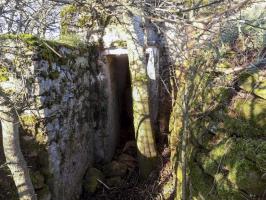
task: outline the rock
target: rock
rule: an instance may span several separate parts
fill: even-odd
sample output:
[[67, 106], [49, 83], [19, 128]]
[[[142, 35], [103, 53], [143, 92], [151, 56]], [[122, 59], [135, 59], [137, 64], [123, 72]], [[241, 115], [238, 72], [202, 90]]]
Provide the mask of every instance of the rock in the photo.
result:
[[240, 78], [240, 83], [239, 87], [244, 90], [248, 92], [252, 93], [264, 99], [266, 99], [266, 71], [259, 71], [261, 72], [256, 72], [252, 74], [243, 74]]
[[131, 150], [136, 148], [136, 141], [128, 141], [125, 145], [123, 149], [123, 152], [127, 152], [130, 151], [128, 152], [133, 151]]
[[49, 189], [47, 185], [45, 185], [44, 188], [39, 191], [37, 191], [38, 200], [51, 200], [51, 194]]
[[261, 177], [262, 180], [266, 180], [266, 173], [264, 173]]
[[100, 184], [98, 180], [103, 180], [104, 178], [104, 177], [103, 173], [99, 170], [95, 168], [89, 168], [85, 176], [85, 179], [83, 185], [85, 191], [89, 193], [94, 193], [99, 186]]
[[219, 171], [219, 167], [218, 163], [214, 160], [210, 158], [204, 154], [203, 153], [199, 153], [196, 157], [197, 162], [198, 162], [204, 171], [206, 173], [213, 176]]
[[[211, 159], [215, 160], [218, 165], [218, 162], [220, 166], [227, 170], [226, 176], [226, 180], [230, 182], [230, 188], [227, 188], [228, 191], [237, 188], [245, 191], [251, 194], [262, 195], [266, 186], [266, 181], [262, 179], [263, 171], [266, 165], [265, 160], [266, 145], [265, 141], [261, 140], [243, 139], [229, 139], [217, 145], [214, 149], [210, 151], [209, 155]], [[228, 183], [224, 180], [221, 187], [229, 187], [223, 185]], [[209, 158], [210, 161], [206, 160], [205, 163], [211, 163]]]
[[118, 187], [122, 185], [122, 178], [119, 176], [114, 176], [116, 177], [112, 177], [106, 180], [107, 185], [111, 187]]
[[235, 186], [236, 185], [232, 185], [229, 180], [225, 178], [222, 174], [216, 174], [215, 177], [216, 186], [218, 195], [220, 199], [228, 199], [237, 200], [241, 200], [243, 199], [243, 195], [242, 197], [241, 194]]
[[236, 98], [233, 103], [232, 106], [232, 107], [237, 114], [241, 117], [248, 121], [252, 122], [255, 125], [261, 127], [266, 127], [266, 111], [265, 113], [266, 107], [266, 101], [261, 99], [252, 98], [248, 98], [244, 99]]
[[30, 141], [34, 139], [34, 137], [30, 136], [25, 135], [27, 136], [22, 136], [23, 140], [28, 141]]
[[34, 171], [36, 172], [31, 172], [31, 178], [33, 185], [35, 189], [40, 189], [44, 187], [45, 186], [44, 182], [44, 178], [42, 174], [38, 171]]
[[121, 154], [118, 159], [119, 161], [120, 162], [125, 164], [129, 167], [131, 168], [135, 168], [137, 164], [137, 160], [133, 157], [127, 154]]
[[[190, 168], [190, 174], [193, 179], [191, 179], [191, 182], [193, 186], [193, 199], [213, 199], [214, 195], [212, 191], [212, 189], [213, 181], [211, 177], [206, 175], [195, 162], [192, 162]], [[181, 191], [181, 189], [177, 189], [179, 190], [180, 193]], [[181, 169], [179, 173], [183, 173], [181, 171]], [[179, 186], [181, 187], [181, 183]]]
[[251, 194], [262, 195], [266, 186], [266, 181], [261, 180], [261, 176], [260, 173], [255, 167], [252, 163], [246, 160], [242, 160], [235, 163], [237, 164], [233, 167], [233, 169], [229, 171], [228, 178], [228, 179], [232, 184], [245, 191]]
[[127, 170], [127, 165], [123, 163], [115, 161], [112, 161], [112, 162], [104, 166], [103, 170], [104, 174], [108, 177], [117, 176], [124, 176], [126, 174]]

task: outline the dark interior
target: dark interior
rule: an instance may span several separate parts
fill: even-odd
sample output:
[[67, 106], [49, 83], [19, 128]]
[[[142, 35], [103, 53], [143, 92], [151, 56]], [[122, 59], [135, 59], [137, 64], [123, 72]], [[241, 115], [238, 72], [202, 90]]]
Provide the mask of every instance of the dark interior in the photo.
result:
[[126, 55], [122, 55], [118, 56], [112, 56], [110, 65], [112, 76], [111, 74], [113, 84], [115, 88], [115, 92], [117, 96], [117, 101], [119, 109], [119, 113], [120, 131], [119, 135], [120, 135], [118, 143], [118, 149], [123, 148], [127, 141], [129, 141], [134, 140], [134, 136], [133, 115], [132, 99], [131, 78], [129, 68], [128, 56]]

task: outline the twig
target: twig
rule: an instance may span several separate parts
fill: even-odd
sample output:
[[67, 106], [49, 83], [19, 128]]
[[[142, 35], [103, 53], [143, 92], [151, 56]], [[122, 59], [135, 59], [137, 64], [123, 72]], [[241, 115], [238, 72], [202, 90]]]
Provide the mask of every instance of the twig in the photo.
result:
[[43, 43], [44, 44], [50, 49], [57, 55], [61, 58], [64, 57], [62, 55], [57, 52], [57, 51], [44, 41], [42, 41]]
[[111, 188], [102, 181], [99, 179], [96, 180], [109, 190], [111, 190]]

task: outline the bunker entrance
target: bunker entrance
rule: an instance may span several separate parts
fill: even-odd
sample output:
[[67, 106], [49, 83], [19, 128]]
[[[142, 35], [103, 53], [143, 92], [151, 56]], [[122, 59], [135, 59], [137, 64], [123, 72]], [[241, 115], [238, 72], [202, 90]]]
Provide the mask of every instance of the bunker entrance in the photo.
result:
[[134, 135], [133, 114], [132, 97], [131, 78], [129, 68], [129, 63], [127, 55], [113, 55], [109, 57], [109, 61], [110, 73], [112, 85], [113, 93], [116, 97], [116, 101], [118, 110], [118, 123], [119, 129], [118, 127], [119, 132], [117, 144], [117, 149], [121, 149], [125, 146], [128, 141], [134, 140]]

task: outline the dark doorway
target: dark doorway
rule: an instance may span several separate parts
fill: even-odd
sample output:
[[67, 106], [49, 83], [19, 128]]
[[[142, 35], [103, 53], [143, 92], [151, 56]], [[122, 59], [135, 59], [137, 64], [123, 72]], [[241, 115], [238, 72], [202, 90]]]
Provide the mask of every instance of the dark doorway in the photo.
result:
[[134, 140], [134, 135], [133, 114], [132, 97], [131, 78], [129, 68], [128, 55], [120, 55], [118, 56], [109, 56], [110, 60], [110, 65], [111, 81], [113, 85], [115, 91], [116, 99], [118, 107], [119, 117], [118, 115], [119, 123], [119, 135], [117, 144], [117, 148], [119, 149], [123, 148], [128, 141]]

